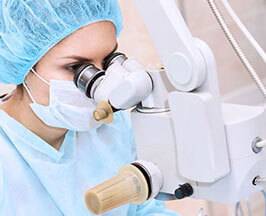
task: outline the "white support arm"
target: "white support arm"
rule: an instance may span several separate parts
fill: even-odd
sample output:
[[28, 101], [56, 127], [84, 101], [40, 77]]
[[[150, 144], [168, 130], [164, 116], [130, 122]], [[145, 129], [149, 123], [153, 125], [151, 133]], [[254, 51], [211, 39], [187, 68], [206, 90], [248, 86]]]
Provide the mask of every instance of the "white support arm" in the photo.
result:
[[206, 77], [206, 66], [204, 60], [195, 44], [195, 41], [190, 32], [176, 4], [175, 0], [142, 0], [144, 1], [136, 0], [134, 1], [145, 22], [148, 29], [167, 72], [169, 79], [176, 89], [182, 91], [191, 91], [201, 86]]
[[[176, 4], [175, 0], [135, 0], [136, 5], [142, 16], [148, 29], [163, 63], [169, 80], [178, 91], [171, 92], [167, 95], [173, 126], [176, 143], [175, 144], [176, 158], [179, 174], [189, 180], [198, 182], [211, 183], [216, 181], [228, 175], [230, 171], [230, 167], [227, 148], [226, 138], [219, 94], [215, 61], [213, 54], [207, 45], [203, 42], [197, 39], [193, 38]], [[138, 144], [138, 156], [147, 160], [157, 160], [153, 158], [145, 157], [145, 142], [140, 137]], [[154, 132], [149, 131], [143, 134], [154, 136], [156, 133], [156, 139], [159, 141], [163, 133], [157, 133], [156, 125], [152, 123]], [[134, 124], [137, 131], [140, 124], [144, 125], [145, 123], [135, 116]], [[163, 142], [168, 144], [172, 141], [167, 139], [158, 144], [158, 149], [164, 149]], [[146, 127], [148, 127], [149, 122], [146, 118], [147, 123]], [[159, 84], [155, 82], [155, 88]], [[157, 164], [163, 164], [160, 160]], [[162, 170], [168, 169], [163, 167]]]

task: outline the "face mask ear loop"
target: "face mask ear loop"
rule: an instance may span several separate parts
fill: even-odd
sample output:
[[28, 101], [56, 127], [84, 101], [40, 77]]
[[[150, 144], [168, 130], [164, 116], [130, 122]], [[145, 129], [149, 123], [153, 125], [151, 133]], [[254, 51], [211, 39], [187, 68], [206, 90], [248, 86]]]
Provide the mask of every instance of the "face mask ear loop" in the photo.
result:
[[27, 92], [29, 96], [33, 103], [37, 103], [36, 102], [34, 99], [33, 95], [32, 95], [30, 90], [27, 85], [25, 81], [24, 80], [23, 85]]
[[49, 86], [50, 86], [50, 85], [49, 81], [46, 80], [38, 74], [35, 70], [35, 68], [34, 70], [32, 67], [31, 72], [35, 75], [42, 81]]

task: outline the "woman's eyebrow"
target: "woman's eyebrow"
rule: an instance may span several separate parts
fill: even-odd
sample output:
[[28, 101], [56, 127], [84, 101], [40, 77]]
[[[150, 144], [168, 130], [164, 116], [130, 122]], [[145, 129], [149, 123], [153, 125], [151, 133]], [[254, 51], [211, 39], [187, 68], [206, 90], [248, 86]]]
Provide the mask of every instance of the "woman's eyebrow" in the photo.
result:
[[[93, 59], [86, 58], [81, 56], [73, 55], [70, 56], [62, 57], [64, 59], [73, 59], [77, 60], [81, 62], [86, 62], [84, 61], [89, 62], [93, 62]], [[105, 56], [106, 57], [110, 55], [115, 52], [118, 48], [118, 44], [116, 44], [114, 48], [110, 53]]]

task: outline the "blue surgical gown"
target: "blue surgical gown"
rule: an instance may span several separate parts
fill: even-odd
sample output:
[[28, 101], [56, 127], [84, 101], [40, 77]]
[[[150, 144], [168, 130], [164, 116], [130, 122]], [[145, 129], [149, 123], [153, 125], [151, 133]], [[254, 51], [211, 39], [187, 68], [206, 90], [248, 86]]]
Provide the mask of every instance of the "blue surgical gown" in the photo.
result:
[[[79, 133], [72, 131], [67, 132], [62, 145], [58, 151], [4, 112], [0, 110], [0, 215], [9, 216], [63, 216], [89, 216], [93, 214], [88, 211], [84, 202], [84, 193], [90, 188], [115, 175], [120, 167], [131, 162], [135, 159], [135, 148], [133, 142], [129, 119], [126, 113], [116, 113], [113, 124], [105, 125], [87, 132]], [[165, 209], [163, 203], [153, 200], [141, 205], [126, 205], [103, 214], [109, 216], [155, 216], [164, 215], [173, 216], [177, 214]]]

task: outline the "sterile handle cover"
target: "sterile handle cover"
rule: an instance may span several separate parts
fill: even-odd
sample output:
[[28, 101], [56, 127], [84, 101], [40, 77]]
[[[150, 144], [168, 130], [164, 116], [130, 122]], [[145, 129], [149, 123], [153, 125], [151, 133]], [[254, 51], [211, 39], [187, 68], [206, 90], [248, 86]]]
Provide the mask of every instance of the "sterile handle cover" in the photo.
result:
[[148, 199], [149, 193], [147, 182], [143, 174], [138, 168], [133, 165], [127, 165], [120, 170], [118, 175], [87, 191], [85, 197], [85, 201], [88, 208], [95, 214], [101, 214], [105, 212], [120, 206], [130, 203], [139, 204], [144, 202]]

